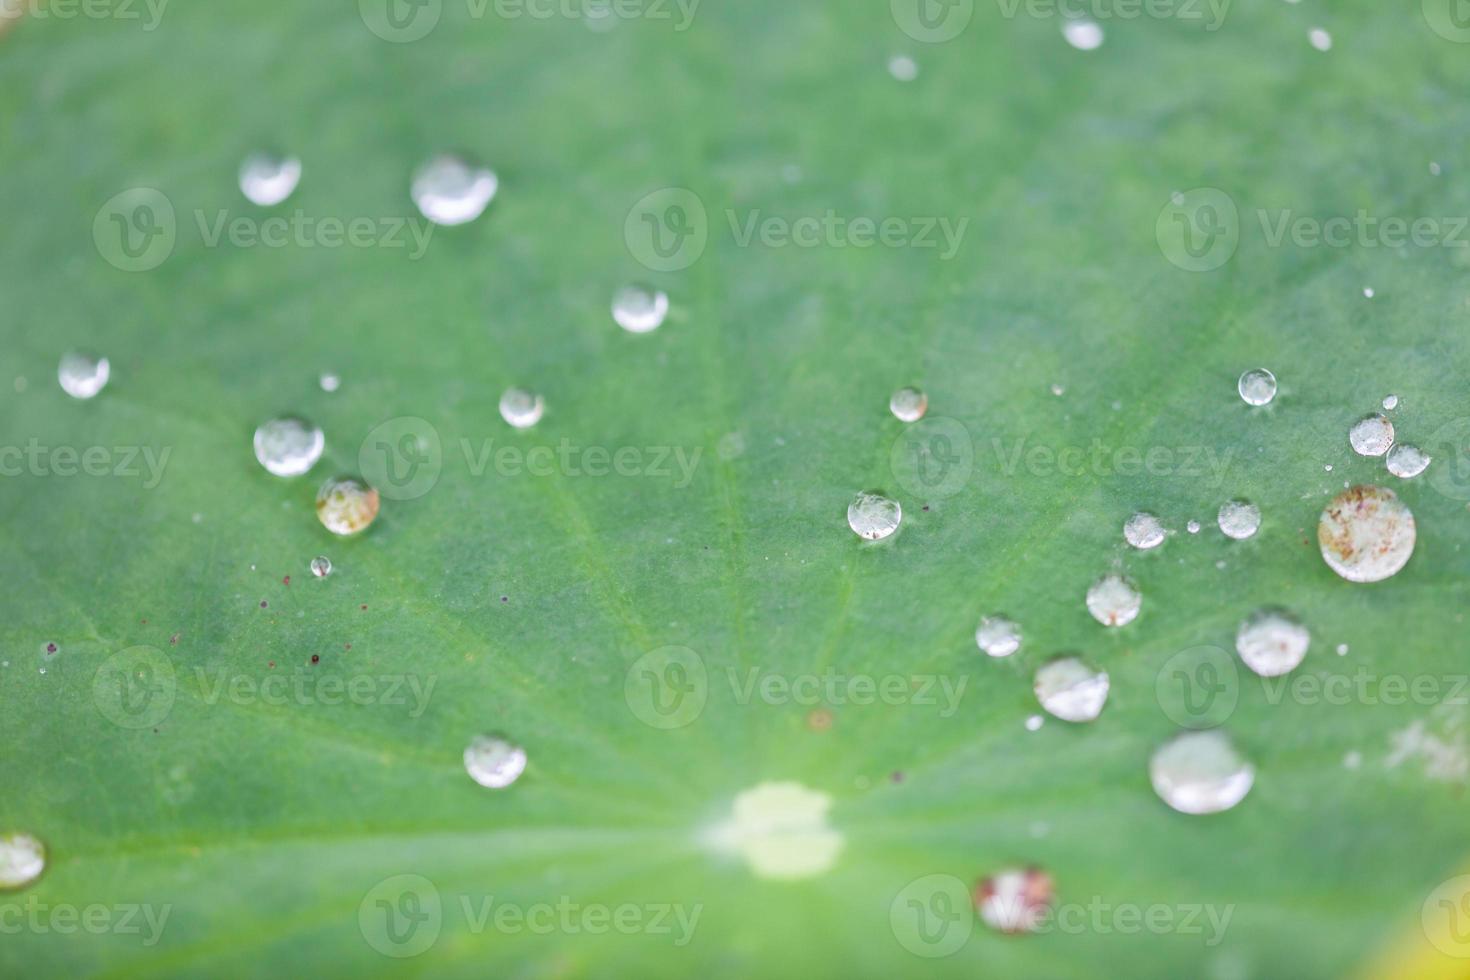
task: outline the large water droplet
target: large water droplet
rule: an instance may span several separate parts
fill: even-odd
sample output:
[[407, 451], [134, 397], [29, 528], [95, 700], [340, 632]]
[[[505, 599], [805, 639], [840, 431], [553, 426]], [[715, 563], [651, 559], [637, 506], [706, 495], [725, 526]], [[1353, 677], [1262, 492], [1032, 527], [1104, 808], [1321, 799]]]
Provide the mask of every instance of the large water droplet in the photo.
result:
[[855, 496], [848, 509], [847, 516], [849, 525], [855, 534], [869, 540], [882, 540], [893, 534], [899, 527], [902, 517], [902, 509], [898, 502], [875, 492], [861, 492]]
[[325, 556], [317, 556], [310, 561], [310, 569], [313, 575], [318, 578], [324, 578], [331, 574], [333, 567], [332, 562]]
[[1055, 897], [1053, 879], [1039, 868], [1006, 870], [985, 878], [976, 885], [974, 899], [980, 918], [991, 928], [1004, 934], [1018, 934], [1035, 932], [1046, 922]]
[[1417, 447], [1407, 444], [1398, 443], [1387, 454], [1386, 464], [1388, 471], [1399, 478], [1410, 479], [1422, 474], [1433, 459]]
[[1222, 812], [1235, 806], [1248, 794], [1254, 782], [1254, 768], [1239, 754], [1226, 734], [1217, 729], [1179, 734], [1155, 751], [1150, 762], [1150, 777], [1156, 793], [1172, 808], [1182, 813], [1196, 815]]
[[538, 393], [512, 386], [504, 392], [499, 403], [499, 410], [502, 417], [508, 424], [519, 429], [529, 428], [537, 424], [544, 415], [544, 400]]
[[1310, 631], [1288, 612], [1277, 609], [1264, 609], [1255, 613], [1239, 626], [1236, 639], [1236, 649], [1244, 663], [1254, 672], [1263, 677], [1281, 676], [1295, 669], [1304, 659], [1310, 644]]
[[1045, 663], [1037, 670], [1034, 681], [1034, 690], [1038, 700], [1047, 712], [1065, 721], [1080, 723], [1094, 721], [1104, 708], [1109, 692], [1110, 682], [1107, 673], [1090, 666], [1077, 657], [1059, 657]]
[[58, 370], [58, 380], [63, 390], [74, 399], [85, 400], [95, 397], [107, 384], [110, 376], [110, 363], [107, 358], [81, 351], [74, 351], [66, 354], [60, 360]]
[[1351, 487], [1333, 499], [1321, 515], [1318, 530], [1319, 544], [1324, 560], [1336, 573], [1348, 581], [1364, 583], [1381, 581], [1394, 575], [1406, 565], [1414, 550], [1417, 533], [1415, 520], [1410, 510], [1392, 490], [1371, 485]]
[[1103, 28], [1097, 22], [1084, 18], [1066, 20], [1062, 27], [1063, 36], [1071, 46], [1079, 50], [1088, 51], [1095, 50], [1103, 44], [1105, 37]]
[[1148, 512], [1139, 512], [1134, 514], [1125, 522], [1124, 535], [1126, 542], [1137, 550], [1148, 550], [1158, 547], [1165, 540], [1165, 529], [1157, 516]]
[[414, 175], [411, 188], [412, 199], [425, 218], [440, 226], [456, 226], [472, 221], [480, 216], [495, 196], [498, 189], [498, 178], [492, 170], [472, 166], [460, 157], [446, 154], [435, 157], [423, 165]]
[[0, 834], [0, 891], [21, 889], [36, 880], [44, 870], [46, 862], [45, 846], [35, 837], [25, 833]]
[[1270, 403], [1277, 394], [1277, 380], [1272, 372], [1263, 368], [1249, 370], [1242, 374], [1238, 382], [1238, 390], [1241, 398], [1248, 404], [1254, 406], [1262, 406]]
[[1375, 413], [1364, 417], [1353, 425], [1349, 432], [1350, 444], [1355, 452], [1366, 457], [1378, 457], [1388, 452], [1394, 442], [1395, 432], [1392, 423], [1382, 414]]
[[1227, 502], [1220, 507], [1217, 517], [1218, 525], [1226, 536], [1236, 540], [1249, 539], [1257, 533], [1261, 523], [1261, 514], [1259, 508], [1248, 500], [1236, 499]]
[[928, 404], [927, 395], [919, 389], [912, 387], [905, 387], [895, 392], [890, 399], [890, 411], [899, 420], [906, 423], [912, 423], [921, 420], [927, 412]]
[[380, 501], [378, 491], [360, 479], [353, 477], [339, 477], [327, 480], [319, 490], [316, 502], [317, 513], [320, 521], [331, 532], [340, 536], [347, 536], [359, 533], [371, 525], [378, 515]]
[[299, 417], [287, 416], [269, 420], [258, 427], [254, 435], [254, 453], [261, 465], [276, 476], [293, 477], [307, 473], [319, 460], [324, 450], [324, 436], [322, 430], [313, 424]]
[[239, 171], [239, 186], [246, 198], [258, 206], [269, 207], [282, 203], [294, 192], [300, 180], [302, 169], [300, 160], [293, 157], [282, 157], [271, 154], [257, 153], [246, 158]]
[[1140, 611], [1142, 598], [1140, 593], [1133, 583], [1118, 573], [1109, 573], [1096, 581], [1087, 591], [1086, 604], [1091, 615], [1105, 626], [1120, 627], [1133, 621]]
[[616, 323], [629, 332], [637, 334], [652, 332], [662, 325], [669, 311], [669, 299], [666, 293], [641, 284], [633, 284], [620, 289], [614, 296], [611, 312]]
[[526, 769], [527, 755], [522, 747], [499, 735], [480, 735], [471, 740], [463, 754], [465, 769], [473, 780], [480, 785], [492, 789], [503, 789], [514, 783]]
[[1002, 616], [990, 616], [982, 619], [976, 633], [977, 644], [984, 653], [995, 658], [1007, 657], [1015, 653], [1021, 646], [1021, 632], [1019, 626], [1011, 620]]

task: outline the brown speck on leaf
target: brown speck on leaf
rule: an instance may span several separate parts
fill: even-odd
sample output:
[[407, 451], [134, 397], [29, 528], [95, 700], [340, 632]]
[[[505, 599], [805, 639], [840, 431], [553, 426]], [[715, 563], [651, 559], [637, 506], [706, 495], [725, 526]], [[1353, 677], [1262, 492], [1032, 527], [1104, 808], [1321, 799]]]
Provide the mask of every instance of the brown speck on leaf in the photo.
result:
[[267, 608], [269, 603], [265, 600], [261, 600], [259, 604], [261, 608]]
[[288, 586], [290, 585], [291, 579], [290, 575], [286, 575], [283, 579], [283, 585]]
[[176, 633], [171, 636], [170, 641], [169, 641], [171, 645], [177, 645], [181, 636], [181, 633]]
[[832, 727], [834, 719], [833, 713], [829, 709], [823, 708], [813, 709], [807, 716], [806, 725], [813, 732], [825, 732]]
[[310, 659], [310, 661], [313, 665], [319, 663], [320, 659], [319, 655], [313, 654]]

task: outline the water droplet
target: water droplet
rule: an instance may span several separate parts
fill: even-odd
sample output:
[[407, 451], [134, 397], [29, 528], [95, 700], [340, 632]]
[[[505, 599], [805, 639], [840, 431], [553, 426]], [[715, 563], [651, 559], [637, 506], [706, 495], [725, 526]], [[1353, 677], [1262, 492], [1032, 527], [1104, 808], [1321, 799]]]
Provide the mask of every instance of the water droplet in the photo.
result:
[[1249, 539], [1257, 533], [1261, 523], [1261, 512], [1255, 504], [1243, 499], [1236, 499], [1227, 502], [1220, 507], [1217, 517], [1218, 525], [1226, 536], [1235, 540]]
[[325, 556], [317, 556], [310, 561], [310, 569], [313, 575], [318, 578], [324, 578], [331, 574], [333, 567], [332, 562]]
[[496, 195], [498, 188], [498, 178], [492, 170], [473, 166], [460, 157], [446, 154], [435, 157], [419, 168], [412, 179], [411, 194], [413, 201], [426, 219], [440, 226], [457, 226], [474, 220], [480, 216]]
[[331, 393], [335, 392], [340, 388], [341, 380], [339, 376], [335, 373], [325, 372], [320, 375], [319, 382], [321, 388], [324, 392]]
[[1024, 726], [1028, 731], [1033, 732], [1040, 730], [1044, 724], [1044, 717], [1040, 715], [1030, 715], [1025, 721]]
[[888, 64], [888, 71], [894, 79], [905, 82], [910, 82], [917, 78], [919, 69], [914, 59], [906, 55], [898, 55], [891, 58]]
[[975, 888], [974, 901], [981, 918], [990, 928], [1005, 934], [1033, 933], [1039, 930], [1049, 917], [1054, 898], [1054, 884], [1050, 875], [1037, 868], [1006, 870], [983, 879]]
[[1050, 392], [1057, 397], [1062, 397], [1065, 393], [1066, 389], [1061, 383], [1055, 383], [1050, 386]]
[[847, 514], [848, 523], [855, 534], [868, 540], [882, 540], [893, 534], [899, 527], [902, 517], [902, 509], [898, 502], [874, 492], [863, 492], [856, 495], [849, 506]]
[[1215, 730], [1180, 733], [1156, 750], [1150, 762], [1150, 776], [1155, 791], [1165, 803], [1181, 813], [1198, 815], [1222, 812], [1235, 806], [1249, 793], [1254, 781], [1254, 767], [1243, 759], [1225, 732]]
[[921, 420], [927, 412], [928, 404], [927, 395], [919, 389], [912, 387], [905, 387], [895, 392], [890, 399], [890, 411], [899, 420], [906, 423], [912, 423]]
[[1442, 172], [1442, 166], [1437, 162], [1431, 161], [1428, 165], [1429, 173], [1433, 176], [1440, 176]]
[[1094, 21], [1082, 18], [1067, 20], [1062, 27], [1063, 34], [1067, 42], [1073, 47], [1079, 50], [1088, 51], [1094, 50], [1100, 47], [1105, 39], [1103, 28]]
[[58, 379], [61, 387], [70, 396], [80, 401], [94, 398], [107, 384], [110, 376], [110, 363], [108, 359], [87, 352], [73, 351], [66, 354], [61, 358], [58, 369]]
[[1020, 647], [1022, 638], [1019, 626], [1011, 620], [1002, 616], [990, 616], [982, 619], [976, 633], [977, 644], [984, 653], [995, 658], [1007, 657], [1015, 653]]
[[1386, 454], [1394, 442], [1395, 432], [1392, 424], [1384, 415], [1373, 413], [1362, 418], [1352, 426], [1349, 433], [1350, 443], [1355, 452], [1366, 457], [1377, 457]]
[[1345, 756], [1343, 762], [1344, 767], [1350, 770], [1355, 770], [1360, 768], [1362, 761], [1362, 756], [1360, 752], [1356, 751], [1350, 751]]
[[34, 882], [43, 872], [46, 862], [46, 851], [44, 845], [35, 837], [25, 833], [0, 834], [0, 891], [18, 890]]
[[1336, 648], [1336, 652], [1338, 656], [1346, 656], [1350, 649], [1348, 644], [1344, 643], [1340, 643]]
[[1076, 657], [1063, 656], [1049, 661], [1038, 668], [1034, 681], [1034, 690], [1038, 700], [1047, 712], [1065, 721], [1080, 723], [1094, 721], [1105, 707], [1110, 685], [1108, 673], [1092, 667]]
[[1191, 534], [1198, 534], [1201, 529], [1201, 525], [1199, 521], [1195, 520], [1189, 520], [1186, 526], [1186, 530]]
[[480, 785], [492, 789], [503, 789], [514, 783], [526, 769], [527, 755], [523, 748], [503, 737], [496, 735], [482, 735], [474, 737], [464, 751], [463, 759], [466, 770], [473, 780]]
[[1140, 611], [1142, 598], [1134, 584], [1119, 573], [1109, 573], [1096, 581], [1087, 591], [1086, 604], [1091, 615], [1104, 626], [1121, 627], [1133, 621]]
[[347, 536], [359, 533], [371, 525], [378, 515], [380, 500], [378, 491], [363, 481], [353, 477], [339, 477], [327, 480], [319, 490], [316, 502], [317, 513], [320, 521], [332, 533], [341, 536]]
[[1338, 575], [1349, 581], [1363, 583], [1382, 581], [1394, 575], [1404, 567], [1413, 553], [1417, 534], [1415, 520], [1410, 510], [1393, 491], [1375, 486], [1365, 485], [1350, 488], [1333, 499], [1321, 515], [1318, 530], [1319, 544], [1324, 560]]
[[844, 845], [843, 835], [831, 828], [828, 818], [832, 797], [794, 782], [763, 782], [738, 794], [735, 798], [731, 817], [705, 832], [705, 843], [719, 850], [740, 855], [756, 875], [765, 878], [791, 880], [811, 877], [828, 871], [835, 862]]
[[544, 413], [544, 400], [538, 393], [512, 386], [504, 392], [499, 403], [499, 410], [502, 417], [508, 424], [519, 429], [531, 428], [540, 421]]
[[1371, 287], [1364, 287], [1363, 292], [1364, 297], [1370, 299], [1374, 298], [1376, 294], [1374, 288], [1370, 286]]
[[1124, 535], [1126, 542], [1137, 550], [1148, 550], [1158, 547], [1165, 540], [1165, 529], [1157, 517], [1150, 512], [1139, 512], [1134, 514], [1125, 522]]
[[1309, 32], [1308, 36], [1311, 44], [1316, 50], [1325, 52], [1331, 49], [1333, 43], [1331, 35], [1325, 29], [1319, 28], [1312, 28]]
[[1399, 478], [1410, 479], [1422, 474], [1433, 459], [1418, 448], [1408, 444], [1396, 444], [1387, 455], [1386, 465], [1389, 472]]
[[261, 465], [274, 475], [282, 477], [293, 477], [307, 473], [321, 457], [325, 444], [322, 429], [299, 417], [287, 416], [269, 420], [258, 427], [254, 435], [254, 453]]
[[1242, 374], [1238, 382], [1238, 391], [1242, 399], [1248, 404], [1254, 406], [1263, 406], [1272, 402], [1276, 395], [1278, 387], [1277, 380], [1272, 372], [1263, 368], [1249, 370]]
[[1262, 609], [1241, 623], [1237, 631], [1236, 648], [1242, 660], [1253, 672], [1263, 677], [1281, 676], [1295, 669], [1304, 659], [1310, 644], [1310, 631], [1290, 613], [1279, 609]]
[[611, 312], [616, 323], [628, 332], [639, 334], [652, 332], [662, 325], [669, 311], [669, 299], [666, 293], [645, 285], [635, 284], [620, 289], [614, 296]]
[[272, 207], [285, 201], [296, 190], [303, 169], [299, 159], [258, 152], [246, 158], [239, 171], [239, 186], [245, 197], [253, 203], [262, 207]]

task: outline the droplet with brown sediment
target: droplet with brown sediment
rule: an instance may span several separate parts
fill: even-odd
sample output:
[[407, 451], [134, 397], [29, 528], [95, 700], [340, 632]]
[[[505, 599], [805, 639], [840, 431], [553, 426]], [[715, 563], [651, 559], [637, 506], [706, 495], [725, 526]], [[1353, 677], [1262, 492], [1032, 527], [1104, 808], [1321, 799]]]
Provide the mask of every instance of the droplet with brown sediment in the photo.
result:
[[1362, 583], [1382, 581], [1393, 576], [1407, 564], [1415, 547], [1417, 532], [1414, 515], [1393, 491], [1378, 486], [1360, 485], [1345, 490], [1330, 502], [1319, 519], [1318, 538], [1322, 556], [1332, 570], [1348, 581]]

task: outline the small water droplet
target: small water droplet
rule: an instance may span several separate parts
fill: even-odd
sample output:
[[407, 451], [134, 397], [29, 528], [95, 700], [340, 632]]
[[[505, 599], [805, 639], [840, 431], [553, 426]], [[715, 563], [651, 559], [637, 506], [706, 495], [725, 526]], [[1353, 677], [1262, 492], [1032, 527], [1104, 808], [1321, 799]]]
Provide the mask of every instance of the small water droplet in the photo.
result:
[[1324, 469], [1327, 472], [1333, 472], [1333, 464], [1325, 464]]
[[1261, 523], [1261, 514], [1259, 508], [1248, 500], [1236, 499], [1227, 502], [1220, 507], [1217, 517], [1218, 525], [1226, 536], [1235, 540], [1249, 539], [1257, 533]]
[[380, 502], [378, 491], [360, 479], [352, 477], [339, 477], [327, 480], [319, 490], [316, 502], [317, 513], [320, 521], [332, 533], [341, 536], [354, 535], [364, 530], [372, 524], [378, 515]]
[[904, 82], [910, 82], [917, 78], [919, 69], [915, 59], [906, 55], [896, 55], [889, 60], [888, 67], [889, 72], [894, 79]]
[[319, 384], [322, 391], [329, 393], [334, 393], [340, 388], [341, 382], [340, 376], [334, 373], [325, 372], [320, 375]]
[[306, 474], [317, 462], [323, 453], [325, 444], [322, 429], [299, 417], [287, 416], [269, 420], [258, 427], [254, 435], [254, 451], [257, 459], [263, 467], [276, 476], [291, 477]]
[[36, 837], [25, 833], [13, 832], [0, 835], [0, 891], [18, 890], [34, 882], [42, 873], [46, 864], [46, 848]]
[[1262, 368], [1245, 371], [1240, 377], [1238, 383], [1238, 391], [1241, 397], [1247, 404], [1259, 407], [1271, 403], [1277, 394], [1278, 386], [1277, 379], [1271, 371]]
[[1067, 19], [1061, 29], [1067, 42], [1073, 47], [1079, 50], [1090, 51], [1099, 48], [1105, 40], [1105, 35], [1102, 27], [1094, 21], [1083, 18]]
[[474, 220], [480, 216], [496, 195], [498, 188], [498, 178], [492, 170], [473, 166], [458, 156], [444, 154], [433, 158], [419, 168], [414, 175], [411, 188], [412, 199], [425, 218], [439, 226], [457, 226]]
[[1055, 895], [1052, 877], [1038, 868], [1006, 870], [985, 878], [976, 885], [974, 899], [979, 916], [989, 927], [1004, 934], [1035, 933], [1047, 922]]
[[1331, 501], [1320, 517], [1318, 531], [1319, 546], [1324, 559], [1331, 569], [1347, 581], [1363, 583], [1382, 581], [1394, 575], [1406, 565], [1414, 550], [1417, 534], [1415, 520], [1410, 510], [1393, 491], [1381, 487], [1367, 485], [1348, 488]]
[[1442, 172], [1442, 167], [1438, 162], [1432, 161], [1428, 165], [1429, 173], [1433, 176], [1440, 176]]
[[1140, 611], [1142, 598], [1134, 584], [1119, 573], [1109, 573], [1096, 581], [1087, 591], [1086, 604], [1089, 612], [1099, 622], [1108, 627], [1121, 627], [1133, 621]]
[[1053, 659], [1038, 668], [1034, 681], [1034, 690], [1038, 700], [1047, 712], [1063, 720], [1076, 723], [1090, 722], [1098, 717], [1106, 704], [1110, 685], [1108, 674], [1087, 664], [1077, 657], [1064, 656]]
[[1332, 38], [1327, 30], [1320, 28], [1312, 28], [1308, 34], [1309, 40], [1312, 46], [1317, 50], [1323, 52], [1329, 51], [1333, 44]]
[[855, 496], [847, 511], [848, 523], [853, 532], [864, 539], [875, 541], [885, 539], [894, 533], [901, 523], [902, 511], [900, 503], [875, 492], [861, 492]]
[[1201, 525], [1199, 521], [1190, 519], [1185, 527], [1189, 534], [1198, 534], [1201, 529]]
[[987, 655], [996, 658], [1008, 657], [1020, 649], [1022, 637], [1019, 625], [1004, 616], [989, 616], [982, 619], [976, 633], [977, 646]]
[[272, 207], [285, 201], [295, 190], [301, 177], [302, 167], [300, 160], [293, 157], [283, 157], [266, 153], [256, 153], [246, 158], [239, 171], [239, 187], [246, 198], [260, 207]]
[[1338, 656], [1346, 656], [1350, 649], [1349, 645], [1345, 643], [1340, 643], [1336, 648], [1336, 652]]
[[1376, 294], [1374, 288], [1370, 286], [1371, 287], [1364, 287], [1362, 292], [1364, 297], [1368, 299], [1374, 298]]
[[1066, 389], [1061, 383], [1055, 383], [1050, 386], [1050, 393], [1057, 397], [1062, 397], [1065, 393]]
[[1124, 537], [1127, 543], [1135, 549], [1148, 550], [1158, 547], [1165, 540], [1165, 530], [1161, 522], [1154, 514], [1147, 512], [1137, 512], [1126, 521], [1124, 527]]
[[630, 333], [641, 334], [652, 332], [663, 324], [668, 314], [670, 303], [666, 293], [645, 285], [634, 284], [622, 288], [615, 294], [612, 305], [612, 314], [616, 323]]
[[1410, 479], [1418, 476], [1424, 472], [1433, 459], [1414, 446], [1400, 443], [1395, 445], [1387, 455], [1386, 465], [1389, 472], [1399, 478]]
[[1253, 672], [1263, 677], [1281, 676], [1295, 669], [1304, 659], [1310, 644], [1310, 631], [1290, 613], [1279, 609], [1262, 609], [1241, 623], [1237, 631], [1236, 648], [1242, 660]]
[[1249, 793], [1254, 781], [1254, 767], [1243, 759], [1225, 732], [1215, 730], [1180, 733], [1156, 750], [1150, 762], [1150, 776], [1155, 791], [1165, 803], [1181, 813], [1198, 815], [1222, 812], [1235, 806]]
[[1393, 444], [1395, 437], [1394, 425], [1382, 414], [1374, 413], [1362, 418], [1352, 426], [1349, 433], [1350, 443], [1355, 452], [1366, 457], [1379, 457], [1387, 453]]
[[518, 429], [530, 428], [538, 423], [544, 415], [544, 399], [537, 393], [517, 387], [511, 387], [504, 392], [499, 403], [499, 411], [505, 422]]
[[87, 400], [96, 396], [107, 385], [110, 375], [110, 363], [108, 359], [88, 352], [72, 351], [61, 357], [58, 369], [58, 380], [63, 390], [70, 396], [79, 400]]
[[913, 387], [905, 387], [895, 392], [891, 397], [889, 406], [892, 414], [900, 421], [906, 423], [913, 423], [922, 419], [927, 412], [928, 404], [927, 395], [920, 389]]
[[324, 578], [331, 574], [333, 567], [332, 562], [325, 556], [317, 556], [310, 561], [310, 569], [313, 575], [318, 578]]
[[1343, 764], [1346, 769], [1352, 770], [1356, 770], [1360, 768], [1362, 761], [1362, 756], [1360, 752], [1356, 751], [1350, 751], [1344, 756]]
[[1399, 403], [1398, 395], [1390, 394], [1383, 399], [1382, 404], [1383, 409], [1387, 411], [1391, 411], [1397, 408]]
[[512, 785], [521, 775], [527, 766], [527, 755], [522, 747], [498, 735], [481, 735], [472, 739], [464, 752], [464, 764], [467, 772], [475, 782], [482, 786], [493, 789], [502, 789]]
[[1027, 730], [1033, 732], [1040, 730], [1044, 724], [1044, 718], [1040, 715], [1030, 715], [1025, 721], [1024, 725]]
[[44, 675], [47, 673], [47, 669], [44, 665], [38, 668], [38, 674]]

